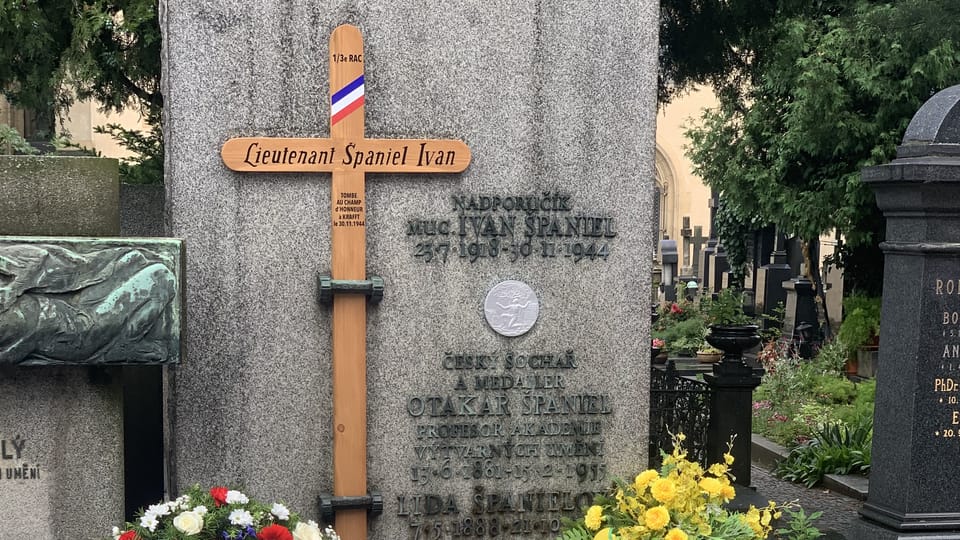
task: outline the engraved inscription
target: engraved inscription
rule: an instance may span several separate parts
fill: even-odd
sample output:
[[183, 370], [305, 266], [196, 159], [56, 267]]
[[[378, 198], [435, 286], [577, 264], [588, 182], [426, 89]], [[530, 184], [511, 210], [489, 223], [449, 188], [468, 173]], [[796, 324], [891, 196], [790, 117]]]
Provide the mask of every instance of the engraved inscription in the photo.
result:
[[28, 481], [41, 479], [41, 466], [37, 463], [31, 463], [25, 455], [25, 450], [27, 446], [27, 440], [19, 435], [12, 437], [0, 437], [0, 482], [13, 481]]
[[960, 439], [960, 406], [958, 406], [958, 393], [960, 393], [960, 378], [950, 374], [960, 368], [956, 361], [960, 356], [960, 305], [955, 298], [960, 295], [960, 280], [954, 279], [934, 278], [931, 287], [937, 308], [936, 315], [943, 339], [942, 343], [933, 345], [939, 360], [939, 370], [931, 370], [932, 380], [930, 384], [934, 400], [932, 408], [941, 410], [936, 415], [939, 420], [933, 434], [935, 438]]
[[452, 258], [474, 263], [483, 259], [500, 259], [512, 262], [529, 258], [567, 259], [577, 263], [584, 261], [606, 261], [610, 255], [613, 242], [619, 235], [616, 219], [598, 212], [583, 212], [575, 210], [570, 195], [553, 192], [544, 192], [539, 194], [521, 195], [453, 195], [452, 200], [452, 216], [420, 216], [407, 219], [406, 234], [414, 243], [414, 256], [428, 263], [445, 263]]
[[341, 192], [334, 201], [333, 214], [333, 227], [362, 227], [365, 223], [364, 199], [362, 195], [354, 192]]
[[[594, 495], [604, 491], [608, 483], [604, 430], [615, 407], [611, 395], [583, 388], [577, 374], [584, 360], [569, 350], [561, 353], [537, 352], [444, 353], [437, 365], [448, 377], [449, 385], [405, 397], [405, 406], [415, 438], [410, 448], [409, 491], [396, 495], [396, 511], [410, 526], [409, 538], [489, 537], [494, 538], [554, 538], [560, 532], [562, 516], [572, 516], [593, 500]], [[463, 497], [465, 486], [472, 495]]]

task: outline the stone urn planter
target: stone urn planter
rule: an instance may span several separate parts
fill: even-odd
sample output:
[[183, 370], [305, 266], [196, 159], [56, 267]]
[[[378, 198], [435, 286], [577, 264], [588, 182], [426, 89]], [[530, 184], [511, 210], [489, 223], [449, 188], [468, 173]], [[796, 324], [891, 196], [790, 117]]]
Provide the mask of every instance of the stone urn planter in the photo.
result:
[[759, 333], [759, 326], [754, 324], [746, 325], [711, 325], [705, 340], [712, 346], [723, 351], [723, 362], [742, 362], [743, 352], [759, 344], [761, 340]]

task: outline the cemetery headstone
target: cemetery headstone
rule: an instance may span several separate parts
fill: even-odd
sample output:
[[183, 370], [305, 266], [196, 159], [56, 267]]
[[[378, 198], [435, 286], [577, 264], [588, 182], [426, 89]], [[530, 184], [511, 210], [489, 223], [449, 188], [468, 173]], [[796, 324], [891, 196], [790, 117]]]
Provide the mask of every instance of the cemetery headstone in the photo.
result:
[[707, 242], [699, 254], [698, 269], [698, 275], [701, 288], [705, 295], [709, 291], [713, 291], [715, 286], [714, 273], [711, 269], [711, 264], [713, 256], [717, 251], [718, 240], [716, 228], [716, 215], [718, 203], [718, 194], [713, 190], [711, 190], [711, 196], [708, 202], [710, 210], [710, 223]]
[[705, 243], [708, 239], [703, 236], [702, 226], [696, 225], [694, 228], [693, 236], [690, 240], [692, 248], [692, 265], [691, 274], [694, 276], [699, 276], [700, 260], [700, 255], [703, 249]]
[[[99, 539], [124, 517], [124, 447], [122, 374], [111, 365], [176, 362], [180, 357], [181, 246], [174, 241], [110, 239], [104, 237], [119, 234], [117, 161], [89, 158], [3, 156], [0, 160], [0, 201], [16, 201], [0, 215], [0, 234], [33, 235], [39, 236], [0, 236], [0, 485], [0, 537]], [[95, 235], [101, 238], [51, 237], [51, 235]]]
[[680, 272], [685, 275], [689, 275], [691, 272], [691, 241], [693, 235], [693, 231], [690, 227], [690, 216], [683, 216], [682, 221], [682, 227], [680, 233], [682, 240], [682, 258]]
[[713, 253], [709, 255], [709, 266], [711, 275], [709, 279], [709, 291], [715, 293], [720, 292], [725, 286], [723, 281], [723, 277], [725, 273], [729, 272], [730, 268], [726, 252], [722, 243], [718, 242], [715, 247]]
[[789, 280], [792, 274], [791, 268], [787, 262], [787, 256], [784, 247], [785, 239], [782, 234], [777, 234], [774, 248], [769, 259], [769, 263], [762, 266], [757, 270], [756, 287], [756, 313], [764, 315], [763, 324], [766, 329], [774, 324], [778, 309], [786, 309], [787, 294], [782, 282]]
[[813, 346], [819, 332], [818, 325], [818, 315], [813, 282], [802, 275], [783, 281], [781, 285], [786, 294], [786, 300], [781, 340], [799, 345], [798, 353], [805, 358], [810, 358], [815, 350]]
[[662, 286], [664, 298], [667, 302], [673, 302], [677, 300], [677, 283], [679, 266], [678, 261], [677, 240], [665, 239], [659, 242], [660, 261], [662, 268]]
[[879, 362], [869, 494], [852, 537], [859, 539], [930, 538], [960, 538], [960, 513], [957, 506], [956, 487], [960, 481], [960, 469], [955, 461], [960, 450], [960, 406], [956, 405], [960, 389], [960, 324], [960, 290], [957, 277], [960, 254], [957, 232], [960, 221], [960, 122], [960, 85], [938, 92], [920, 108], [909, 125], [893, 162], [863, 170], [863, 179], [874, 191], [878, 205], [887, 218], [886, 239], [881, 245], [885, 255]]
[[771, 255], [775, 248], [775, 244], [777, 235], [775, 226], [769, 225], [755, 231], [750, 236], [748, 269], [752, 279], [745, 281], [745, 288], [757, 292], [757, 281], [759, 268], [769, 263]]
[[[646, 297], [650, 257], [650, 197], [652, 176], [656, 35], [636, 29], [656, 26], [656, 2], [545, 6], [503, 3], [495, 9], [466, 2], [397, 6], [388, 2], [322, 10], [305, 1], [267, 3], [254, 19], [241, 3], [164, 1], [168, 208], [173, 232], [186, 240], [190, 282], [188, 357], [170, 377], [176, 491], [194, 483], [241, 485], [256, 498], [280, 499], [316, 518], [321, 494], [335, 491], [336, 434], [358, 428], [337, 420], [331, 395], [366, 393], [366, 452], [363, 494], [382, 496], [382, 514], [369, 520], [369, 537], [386, 539], [466, 536], [552, 538], [557, 535], [561, 515], [573, 515], [614, 477], [632, 474], [646, 465], [646, 398], [649, 370], [648, 310], [637, 310], [636, 297]], [[473, 158], [465, 172], [434, 175], [394, 172], [406, 145], [372, 149], [332, 129], [329, 61], [341, 61], [326, 43], [334, 29], [345, 22], [362, 31], [363, 54], [363, 102], [352, 113], [366, 116], [364, 139], [456, 139], [465, 142]], [[317, 303], [317, 273], [331, 273], [330, 280], [383, 281], [382, 301], [366, 310], [366, 379], [342, 389], [330, 332], [341, 314]], [[329, 139], [338, 141], [326, 156], [333, 172], [230, 172], [216, 155], [228, 139]], [[362, 222], [367, 234], [362, 275], [341, 276], [331, 244], [341, 221]], [[298, 160], [329, 149], [321, 145], [298, 147], [275, 141], [254, 148], [250, 163]], [[384, 165], [366, 184], [364, 194], [336, 186], [336, 175], [354, 167], [368, 173]], [[419, 144], [407, 148], [406, 164], [419, 162]]]

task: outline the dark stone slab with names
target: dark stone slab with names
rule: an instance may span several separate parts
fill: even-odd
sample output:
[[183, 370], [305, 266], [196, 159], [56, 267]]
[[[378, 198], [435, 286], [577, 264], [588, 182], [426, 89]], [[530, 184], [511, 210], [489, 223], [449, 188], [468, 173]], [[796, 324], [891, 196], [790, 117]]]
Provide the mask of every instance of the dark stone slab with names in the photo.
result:
[[881, 246], [885, 254], [884, 282], [870, 489], [853, 537], [864, 540], [903, 538], [960, 538], [960, 509], [957, 505], [956, 485], [960, 485], [960, 322], [960, 167], [960, 85], [938, 93], [923, 106], [910, 123], [896, 159], [888, 164], [864, 169], [863, 179], [875, 192], [878, 205], [887, 218], [887, 238]]

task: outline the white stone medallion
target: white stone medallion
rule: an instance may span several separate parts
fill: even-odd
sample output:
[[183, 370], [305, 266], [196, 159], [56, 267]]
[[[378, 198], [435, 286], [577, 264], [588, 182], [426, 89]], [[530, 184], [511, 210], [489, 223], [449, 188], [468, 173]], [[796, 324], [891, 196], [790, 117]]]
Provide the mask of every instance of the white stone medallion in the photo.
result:
[[487, 293], [484, 303], [484, 312], [486, 320], [492, 329], [499, 334], [509, 337], [514, 337], [524, 334], [532, 328], [539, 316], [539, 303], [536, 295], [532, 288], [523, 282], [515, 280], [507, 280], [497, 284]]

